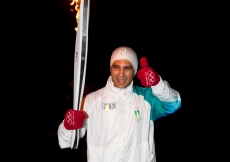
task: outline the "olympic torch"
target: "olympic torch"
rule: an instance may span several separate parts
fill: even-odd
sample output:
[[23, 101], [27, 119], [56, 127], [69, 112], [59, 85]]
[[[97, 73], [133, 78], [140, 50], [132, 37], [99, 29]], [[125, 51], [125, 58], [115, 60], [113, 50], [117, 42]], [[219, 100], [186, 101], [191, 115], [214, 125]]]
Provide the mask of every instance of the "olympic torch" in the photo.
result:
[[[77, 17], [76, 15], [77, 21], [77, 31], [75, 44], [74, 65], [74, 82], [73, 101], [73, 109], [76, 110], [80, 110], [81, 105], [83, 96], [85, 82], [86, 70], [87, 61], [88, 49], [88, 34], [89, 14], [90, 0], [73, 0], [72, 4], [76, 4], [75, 10], [77, 11]], [[78, 147], [80, 136], [80, 129], [76, 129], [78, 130], [72, 130], [71, 139], [71, 148], [73, 149], [77, 149]]]

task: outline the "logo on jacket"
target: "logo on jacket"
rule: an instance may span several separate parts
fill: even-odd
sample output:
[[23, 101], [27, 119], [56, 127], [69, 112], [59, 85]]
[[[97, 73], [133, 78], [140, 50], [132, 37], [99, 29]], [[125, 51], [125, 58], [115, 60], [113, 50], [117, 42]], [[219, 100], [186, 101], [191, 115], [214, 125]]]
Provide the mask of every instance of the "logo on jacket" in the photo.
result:
[[139, 122], [141, 119], [140, 111], [139, 110], [137, 106], [134, 112], [134, 119]]
[[118, 108], [116, 106], [116, 102], [111, 102], [113, 103], [102, 103], [102, 110], [112, 110]]

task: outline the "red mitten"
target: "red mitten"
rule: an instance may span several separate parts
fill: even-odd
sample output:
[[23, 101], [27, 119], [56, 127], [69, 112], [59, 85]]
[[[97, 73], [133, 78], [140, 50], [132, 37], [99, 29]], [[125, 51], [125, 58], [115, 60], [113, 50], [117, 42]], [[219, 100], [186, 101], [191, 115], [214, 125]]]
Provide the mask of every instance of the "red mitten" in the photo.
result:
[[141, 81], [142, 85], [146, 87], [150, 86], [154, 86], [159, 83], [160, 79], [160, 77], [158, 73], [154, 71], [151, 67], [148, 66], [148, 62], [146, 58], [147, 57], [143, 57], [140, 59], [140, 63], [141, 69], [137, 72], [137, 76], [140, 81]]
[[86, 117], [86, 114], [85, 116], [84, 112], [77, 110], [70, 109], [66, 112], [64, 122], [64, 127], [68, 130], [73, 130], [81, 128], [83, 125], [84, 121]]

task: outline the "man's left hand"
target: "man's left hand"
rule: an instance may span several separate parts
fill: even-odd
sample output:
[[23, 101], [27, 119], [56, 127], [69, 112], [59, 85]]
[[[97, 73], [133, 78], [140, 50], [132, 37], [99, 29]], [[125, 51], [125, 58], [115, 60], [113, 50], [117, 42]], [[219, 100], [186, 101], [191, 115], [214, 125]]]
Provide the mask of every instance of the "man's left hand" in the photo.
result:
[[147, 57], [142, 57], [140, 60], [140, 65], [141, 67], [139, 71], [138, 69], [137, 76], [139, 80], [140, 80], [142, 85], [145, 87], [154, 86], [159, 83], [160, 79], [160, 77], [158, 73], [154, 71], [150, 66], [149, 68], [148, 62], [146, 58]]

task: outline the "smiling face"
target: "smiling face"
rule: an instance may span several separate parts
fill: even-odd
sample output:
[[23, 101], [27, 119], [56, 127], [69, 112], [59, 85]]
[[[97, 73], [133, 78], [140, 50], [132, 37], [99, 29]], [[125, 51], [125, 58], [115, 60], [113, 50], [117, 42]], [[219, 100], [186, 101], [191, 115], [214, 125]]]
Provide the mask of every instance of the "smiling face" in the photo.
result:
[[122, 59], [123, 60], [118, 60], [114, 61], [110, 69], [112, 80], [114, 84], [115, 87], [120, 88], [124, 88], [128, 87], [131, 83], [134, 77], [134, 70], [132, 65], [128, 60]]

